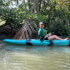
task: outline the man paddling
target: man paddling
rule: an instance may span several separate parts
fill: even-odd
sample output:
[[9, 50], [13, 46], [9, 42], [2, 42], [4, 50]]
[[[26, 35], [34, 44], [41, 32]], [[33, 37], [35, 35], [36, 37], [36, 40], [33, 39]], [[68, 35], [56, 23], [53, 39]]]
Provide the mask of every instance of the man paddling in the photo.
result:
[[38, 34], [39, 36], [41, 41], [44, 40], [55, 40], [53, 39], [60, 40], [67, 40], [68, 38], [63, 39], [55, 35], [50, 34], [52, 33], [47, 34], [47, 30], [44, 29], [44, 24], [45, 23], [41, 22], [39, 24], [40, 29], [39, 27]]

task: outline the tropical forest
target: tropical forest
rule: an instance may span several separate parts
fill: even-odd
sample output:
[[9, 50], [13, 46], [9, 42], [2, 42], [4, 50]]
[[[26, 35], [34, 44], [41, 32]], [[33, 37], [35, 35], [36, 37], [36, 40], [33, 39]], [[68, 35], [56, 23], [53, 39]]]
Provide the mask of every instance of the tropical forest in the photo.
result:
[[39, 23], [39, 22], [43, 22], [45, 25], [45, 29], [47, 29], [49, 34], [49, 32], [50, 32], [56, 35], [63, 36], [69, 36], [70, 34], [70, 0], [0, 0], [0, 37], [5, 38], [23, 39], [34, 38], [32, 37], [38, 38], [37, 33], [38, 35]]

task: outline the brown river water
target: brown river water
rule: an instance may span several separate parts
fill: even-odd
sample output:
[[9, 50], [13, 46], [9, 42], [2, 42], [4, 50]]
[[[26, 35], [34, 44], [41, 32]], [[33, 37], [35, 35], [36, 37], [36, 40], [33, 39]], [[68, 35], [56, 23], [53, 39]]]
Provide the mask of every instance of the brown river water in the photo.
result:
[[54, 47], [50, 46], [52, 47], [48, 46], [50, 47], [46, 46], [24, 46], [10, 45], [6, 45], [2, 42], [0, 42], [0, 70], [70, 70], [70, 47], [68, 46], [59, 46], [61, 47], [57, 46], [55, 47], [53, 46]]

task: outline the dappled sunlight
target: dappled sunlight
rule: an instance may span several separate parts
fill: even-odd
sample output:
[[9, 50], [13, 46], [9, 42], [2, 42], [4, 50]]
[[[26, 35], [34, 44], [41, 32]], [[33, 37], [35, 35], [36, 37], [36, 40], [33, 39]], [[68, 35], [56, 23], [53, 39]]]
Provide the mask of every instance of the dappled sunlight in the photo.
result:
[[2, 21], [0, 18], [0, 26], [4, 25], [6, 22], [7, 21]]

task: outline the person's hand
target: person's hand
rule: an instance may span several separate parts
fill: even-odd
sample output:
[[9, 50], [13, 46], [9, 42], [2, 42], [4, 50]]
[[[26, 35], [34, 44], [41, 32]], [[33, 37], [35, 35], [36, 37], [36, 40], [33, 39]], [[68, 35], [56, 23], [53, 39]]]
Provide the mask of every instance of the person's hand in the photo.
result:
[[51, 33], [47, 34], [50, 36], [53, 34]]

